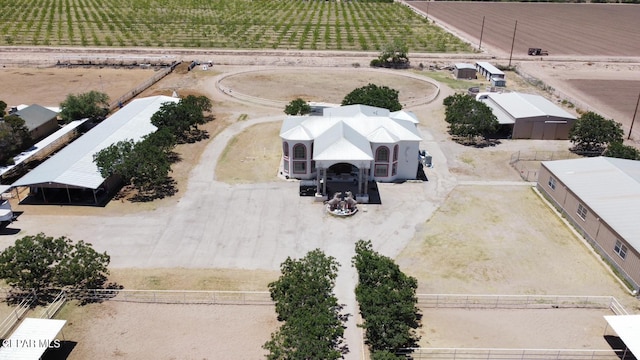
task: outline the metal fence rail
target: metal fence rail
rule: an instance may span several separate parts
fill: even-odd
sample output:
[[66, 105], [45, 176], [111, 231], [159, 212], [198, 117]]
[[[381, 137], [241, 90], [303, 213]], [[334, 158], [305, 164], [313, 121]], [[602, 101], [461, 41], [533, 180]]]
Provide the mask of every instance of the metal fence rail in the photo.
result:
[[610, 309], [617, 314], [626, 314], [626, 310], [622, 306], [614, 297], [608, 296], [575, 296], [553, 295], [476, 295], [454, 294], [417, 294], [418, 303], [418, 307], [429, 308], [500, 309], [536, 309], [559, 308], [578, 308], [601, 309]]
[[49, 306], [44, 309], [40, 316], [42, 318], [50, 319], [54, 316], [66, 302], [67, 298], [66, 297], [66, 293], [62, 290], [54, 299]]
[[92, 290], [86, 290], [74, 291], [68, 296], [86, 301], [102, 301], [106, 300], [127, 302], [150, 303], [175, 304], [216, 304], [239, 305], [271, 305], [273, 302], [268, 292], [214, 291], [193, 291], [171, 290], [149, 290], [107, 289], [96, 289]]
[[495, 360], [600, 360], [615, 360], [634, 359], [631, 354], [627, 354], [624, 350], [594, 350], [572, 349], [520, 349], [478, 348], [414, 348], [400, 353], [408, 358], [417, 359], [450, 360], [474, 360], [478, 359]]
[[[31, 307], [31, 306], [36, 299], [35, 293], [31, 293], [22, 299], [22, 300], [17, 306], [0, 324], [0, 338], [4, 339], [9, 331], [14, 327], [16, 323], [20, 321]], [[7, 296], [8, 292], [3, 292], [3, 296]]]

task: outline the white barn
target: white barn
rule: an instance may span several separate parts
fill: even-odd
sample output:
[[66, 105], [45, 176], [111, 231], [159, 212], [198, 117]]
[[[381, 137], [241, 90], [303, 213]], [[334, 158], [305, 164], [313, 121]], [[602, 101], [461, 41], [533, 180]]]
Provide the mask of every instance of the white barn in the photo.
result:
[[283, 149], [282, 163], [283, 173], [286, 177], [301, 179], [316, 179], [319, 195], [326, 196], [326, 181], [336, 178], [348, 178], [357, 183], [359, 198], [366, 198], [368, 181], [390, 182], [416, 178], [419, 164], [419, 144], [422, 138], [417, 128], [418, 120], [413, 113], [403, 111], [391, 112], [386, 109], [362, 105], [350, 105], [336, 108], [325, 108], [321, 116], [289, 116], [283, 122], [280, 133]]

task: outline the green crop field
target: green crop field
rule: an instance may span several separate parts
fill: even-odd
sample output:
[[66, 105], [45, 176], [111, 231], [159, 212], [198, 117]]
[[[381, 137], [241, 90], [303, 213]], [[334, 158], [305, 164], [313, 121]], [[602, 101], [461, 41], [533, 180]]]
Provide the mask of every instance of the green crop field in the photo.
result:
[[187, 0], [181, 1], [159, 0], [0, 0], [0, 45], [55, 46], [224, 48], [247, 49], [363, 50], [377, 50], [394, 39], [403, 38], [411, 52], [470, 52], [470, 47], [400, 4], [390, 3], [359, 2], [259, 0]]

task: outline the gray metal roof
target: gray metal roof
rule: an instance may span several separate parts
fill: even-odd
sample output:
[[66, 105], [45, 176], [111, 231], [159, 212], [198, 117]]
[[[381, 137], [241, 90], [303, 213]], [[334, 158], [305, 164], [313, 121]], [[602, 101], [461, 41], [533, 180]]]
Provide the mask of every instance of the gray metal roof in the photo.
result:
[[631, 246], [640, 251], [640, 208], [640, 161], [602, 157], [550, 161], [541, 162], [555, 177], [563, 183], [605, 222], [626, 240]]
[[478, 66], [484, 69], [490, 73], [496, 75], [504, 75], [504, 72], [500, 70], [493, 65], [488, 62], [476, 62], [476, 66]]
[[12, 186], [29, 186], [55, 184], [82, 188], [97, 189], [105, 180], [101, 175], [93, 160], [93, 155], [105, 148], [117, 142], [130, 139], [137, 141], [146, 135], [155, 131], [156, 127], [151, 124], [150, 120], [153, 114], [158, 111], [163, 103], [180, 101], [179, 99], [165, 96], [155, 96], [134, 100], [46, 161], [15, 182]]
[[27, 128], [31, 131], [48, 122], [57, 117], [57, 113], [40, 105], [35, 104], [13, 113], [23, 119]]
[[[512, 123], [517, 119], [540, 117], [552, 117], [556, 119], [560, 118], [575, 121], [576, 117], [567, 112], [552, 102], [539, 95], [529, 94], [514, 92], [508, 93], [487, 93], [487, 98], [483, 100], [487, 105], [493, 108], [498, 107], [502, 109], [507, 115], [513, 118]], [[491, 106], [492, 102], [496, 106]], [[502, 123], [508, 123], [499, 120]]]
[[456, 69], [470, 69], [474, 70], [476, 69], [474, 65], [469, 63], [456, 63], [455, 66]]

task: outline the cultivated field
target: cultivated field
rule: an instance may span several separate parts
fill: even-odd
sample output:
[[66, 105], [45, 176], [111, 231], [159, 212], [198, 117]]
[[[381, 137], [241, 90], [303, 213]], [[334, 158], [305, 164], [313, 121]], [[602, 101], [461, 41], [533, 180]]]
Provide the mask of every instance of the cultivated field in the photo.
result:
[[0, 0], [0, 6], [3, 10], [0, 16], [0, 45], [67, 46], [117, 46], [121, 47], [138, 46], [150, 47], [298, 49], [339, 50], [375, 50], [397, 38], [404, 39], [412, 51], [433, 52], [468, 52], [469, 46], [437, 27], [430, 25], [421, 17], [400, 4], [322, 1], [274, 1], [218, 0], [205, 2], [193, 0], [174, 3], [163, 1], [112, 1], [100, 0], [88, 2], [77, 0], [56, 2], [49, 0]]
[[466, 38], [473, 42], [477, 48], [481, 34], [483, 17], [485, 21], [482, 36], [482, 44], [498, 50], [505, 55], [510, 53], [516, 20], [517, 24], [513, 56], [527, 56], [527, 49], [531, 47], [547, 49], [551, 55], [567, 56], [571, 55], [594, 56], [640, 56], [640, 43], [637, 38], [638, 34], [638, 19], [640, 19], [640, 6], [627, 4], [574, 4], [479, 2], [432, 2], [410, 1], [411, 5], [428, 14], [430, 19], [445, 23], [456, 29]]

